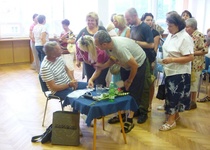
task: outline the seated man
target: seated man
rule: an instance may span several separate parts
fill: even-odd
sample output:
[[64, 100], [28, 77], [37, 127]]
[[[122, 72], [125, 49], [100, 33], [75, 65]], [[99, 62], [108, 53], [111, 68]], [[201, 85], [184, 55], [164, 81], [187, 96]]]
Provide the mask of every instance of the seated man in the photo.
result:
[[78, 82], [73, 78], [71, 73], [70, 71], [65, 64], [61, 56], [62, 51], [58, 43], [54, 41], [49, 41], [51, 42], [47, 42], [44, 46], [44, 51], [46, 55], [43, 60], [41, 64], [40, 74], [43, 81], [46, 82], [47, 86], [54, 95], [58, 96], [62, 99], [65, 99], [67, 95], [76, 89], [82, 89], [86, 88], [87, 84], [88, 83], [82, 82]]
[[[144, 81], [146, 68], [147, 64], [149, 63], [146, 57], [146, 55], [142, 48], [133, 40], [128, 38], [122, 37], [110, 37], [110, 35], [105, 31], [98, 31], [94, 36], [95, 43], [96, 47], [97, 47], [102, 50], [105, 50], [110, 57], [110, 58], [107, 62], [102, 65], [97, 65], [98, 69], [104, 69], [108, 67], [109, 67], [115, 63], [121, 66], [120, 72], [121, 78], [124, 82], [124, 86], [126, 91], [129, 91], [130, 95], [135, 99], [138, 105], [140, 105], [141, 100], [139, 99], [141, 98], [144, 85]], [[131, 131], [134, 126], [133, 121], [134, 112], [130, 112], [126, 122], [124, 124], [125, 132], [127, 133]], [[90, 79], [88, 83], [90, 85], [88, 86], [93, 86], [93, 82], [97, 77], [99, 74], [95, 73]]]

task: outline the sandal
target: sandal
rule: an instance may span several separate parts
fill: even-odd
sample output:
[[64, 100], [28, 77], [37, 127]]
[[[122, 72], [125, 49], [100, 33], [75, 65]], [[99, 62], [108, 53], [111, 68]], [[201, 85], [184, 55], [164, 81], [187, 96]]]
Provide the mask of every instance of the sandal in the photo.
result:
[[167, 123], [163, 124], [159, 130], [162, 131], [167, 131], [172, 129], [176, 127], [176, 122], [174, 122], [174, 123], [170, 125], [170, 124]]
[[[110, 124], [114, 124], [120, 122], [119, 116], [117, 115], [118, 116], [114, 116], [114, 117], [109, 119], [108, 122]], [[126, 118], [124, 114], [124, 117], [122, 114], [122, 119], [124, 123], [125, 121]]]
[[202, 99], [196, 101], [198, 102], [206, 102], [210, 101], [210, 97], [207, 96]]
[[[127, 133], [131, 131], [134, 127], [134, 123], [129, 122], [125, 122], [124, 125], [124, 129], [125, 133]], [[121, 132], [122, 134], [122, 129]]]

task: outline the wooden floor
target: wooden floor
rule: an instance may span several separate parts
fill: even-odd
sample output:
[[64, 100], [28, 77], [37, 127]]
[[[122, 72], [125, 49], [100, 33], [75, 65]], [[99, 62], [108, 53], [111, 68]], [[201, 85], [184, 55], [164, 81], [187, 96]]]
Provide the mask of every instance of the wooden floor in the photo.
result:
[[[91, 127], [87, 127], [84, 120], [85, 116], [82, 115], [80, 121], [81, 130], [83, 135], [80, 140], [81, 144], [77, 147], [71, 146], [64, 146], [36, 143], [31, 143], [31, 136], [42, 134], [45, 130], [45, 128], [51, 124], [52, 120], [52, 113], [57, 110], [60, 110], [60, 106], [57, 100], [49, 101], [49, 105], [46, 118], [45, 127], [41, 127], [45, 102], [45, 98], [40, 88], [38, 80], [38, 76], [35, 71], [30, 69], [30, 64], [19, 64], [17, 65], [12, 65], [0, 66], [0, 112], [1, 116], [0, 123], [0, 150], [77, 150], [87, 150], [92, 149], [92, 138], [93, 132]], [[106, 122], [105, 127], [106, 131], [103, 131], [101, 125], [101, 120], [98, 120], [97, 125], [97, 141], [96, 148], [99, 150], [128, 150], [174, 150], [205, 150], [210, 149], [210, 102], [202, 103], [197, 103], [198, 107], [197, 109], [181, 113], [181, 120], [177, 123], [177, 127], [171, 131], [161, 132], [158, 130], [165, 118], [163, 111], [157, 111], [157, 106], [162, 105], [163, 102], [154, 98], [153, 103], [152, 110], [146, 123], [142, 124], [137, 124], [136, 119], [134, 119], [135, 127], [131, 132], [127, 134], [127, 140], [128, 144], [124, 144], [120, 131], [120, 124], [111, 125]], [[80, 70], [76, 70], [76, 77], [81, 80], [81, 74]], [[203, 85], [200, 97], [203, 97], [205, 89]], [[105, 117], [105, 122], [112, 116], [112, 115]]]

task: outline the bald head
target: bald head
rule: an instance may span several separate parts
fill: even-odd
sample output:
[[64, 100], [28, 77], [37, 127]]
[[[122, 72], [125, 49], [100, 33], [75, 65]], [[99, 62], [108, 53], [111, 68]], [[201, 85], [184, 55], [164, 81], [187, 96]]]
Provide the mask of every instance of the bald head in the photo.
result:
[[139, 20], [138, 14], [135, 8], [131, 8], [127, 10], [125, 14], [126, 22], [127, 20], [127, 25], [137, 25], [138, 24], [138, 20]]

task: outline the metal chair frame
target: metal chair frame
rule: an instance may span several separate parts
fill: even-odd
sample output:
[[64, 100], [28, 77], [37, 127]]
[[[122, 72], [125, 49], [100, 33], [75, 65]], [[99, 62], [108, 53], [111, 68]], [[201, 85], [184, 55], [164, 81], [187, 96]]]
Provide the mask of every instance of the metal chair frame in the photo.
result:
[[62, 102], [63, 101], [60, 97], [53, 95], [49, 89], [48, 88], [46, 84], [42, 79], [40, 75], [39, 74], [39, 79], [42, 90], [44, 94], [47, 99], [46, 100], [45, 108], [44, 109], [44, 113], [43, 117], [42, 126], [44, 126], [44, 125], [46, 114], [48, 103], [48, 101], [54, 99], [59, 100], [59, 103], [60, 101], [62, 111], [63, 111], [63, 107]]

